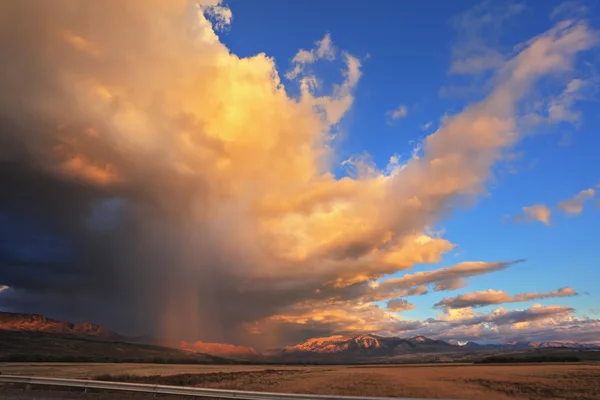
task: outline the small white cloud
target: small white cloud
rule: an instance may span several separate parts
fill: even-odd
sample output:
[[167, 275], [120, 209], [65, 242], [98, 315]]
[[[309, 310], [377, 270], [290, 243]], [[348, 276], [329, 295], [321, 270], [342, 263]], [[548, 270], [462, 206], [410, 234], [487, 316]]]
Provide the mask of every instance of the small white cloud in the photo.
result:
[[329, 32], [323, 38], [315, 43], [315, 47], [309, 50], [302, 49], [297, 52], [292, 61], [293, 68], [285, 74], [287, 79], [299, 81], [302, 101], [306, 104], [312, 103], [315, 110], [330, 127], [335, 127], [352, 105], [354, 100], [353, 92], [361, 77], [361, 61], [357, 58], [345, 51], [341, 52], [345, 68], [341, 71], [345, 81], [333, 85], [333, 93], [329, 96], [322, 96], [316, 95], [316, 90], [321, 88], [321, 83], [309, 69], [309, 66], [319, 60], [333, 61], [336, 57], [336, 51]]
[[292, 60], [294, 67], [285, 75], [287, 79], [294, 79], [303, 72], [303, 65], [312, 64], [321, 59], [329, 61], [335, 60], [335, 49], [330, 34], [326, 33], [323, 38], [315, 43], [315, 48], [309, 50], [301, 49], [298, 51]]
[[318, 47], [316, 53], [318, 59], [325, 59], [331, 61], [335, 60], [335, 51], [331, 37], [329, 33], [326, 33], [324, 37], [318, 43]]
[[214, 20], [214, 24], [213, 25], [216, 30], [223, 30], [230, 26], [232, 21], [233, 17], [231, 10], [226, 6], [218, 5], [214, 5], [210, 6], [201, 7], [206, 15]]
[[496, 3], [484, 1], [451, 19], [452, 24], [456, 30], [457, 40], [452, 49], [452, 62], [448, 73], [463, 75], [478, 74], [500, 68], [506, 61], [506, 57], [491, 44], [498, 42], [503, 25], [509, 20], [523, 11], [524, 5], [516, 3]]
[[433, 121], [429, 121], [427, 122], [421, 126], [421, 129], [424, 131], [428, 130], [433, 124]]
[[386, 113], [387, 116], [390, 121], [395, 121], [404, 118], [408, 115], [408, 110], [406, 106], [407, 105], [400, 105], [397, 109], [391, 110]]
[[515, 222], [530, 222], [537, 221], [541, 222], [546, 225], [550, 225], [550, 220], [551, 212], [550, 208], [543, 204], [535, 204], [535, 205], [523, 207], [521, 214], [515, 217]]
[[559, 19], [561, 20], [575, 18], [579, 18], [588, 12], [587, 7], [580, 1], [572, 0], [568, 0], [555, 7], [552, 11], [550, 15], [550, 19]]
[[590, 97], [591, 92], [595, 91], [593, 81], [576, 78], [568, 82], [563, 91], [559, 94], [551, 97], [546, 101], [537, 101], [532, 104], [532, 110], [522, 117], [522, 121], [525, 129], [531, 129], [537, 126], [545, 125], [549, 125], [553, 126], [560, 122], [569, 123], [577, 129], [581, 122], [581, 112], [574, 110], [577, 103]]
[[595, 190], [591, 188], [581, 191], [573, 197], [567, 200], [563, 201], [558, 204], [558, 208], [562, 211], [568, 214], [576, 215], [580, 214], [583, 210], [585, 203], [594, 198], [596, 194]]
[[572, 109], [575, 102], [581, 98], [581, 91], [586, 85], [586, 81], [579, 79], [572, 79], [567, 85], [564, 91], [558, 96], [552, 98], [548, 106], [548, 117], [551, 122], [568, 122], [576, 126], [580, 122], [581, 114], [578, 112]]
[[452, 64], [449, 72], [452, 74], [475, 74], [490, 70], [497, 69], [505, 63], [505, 58], [501, 53], [496, 50], [488, 48], [483, 48], [478, 50], [471, 50], [472, 54], [468, 55], [467, 57], [456, 59]]

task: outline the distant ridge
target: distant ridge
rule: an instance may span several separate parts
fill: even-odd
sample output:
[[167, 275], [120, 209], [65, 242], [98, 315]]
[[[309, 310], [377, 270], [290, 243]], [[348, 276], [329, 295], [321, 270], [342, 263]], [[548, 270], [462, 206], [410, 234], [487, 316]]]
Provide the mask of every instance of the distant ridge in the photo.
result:
[[188, 351], [156, 345], [148, 342], [144, 343], [134, 338], [127, 338], [96, 324], [86, 322], [82, 323], [73, 323], [51, 319], [39, 314], [31, 314], [0, 312], [0, 361], [27, 362], [120, 362], [198, 364], [215, 364], [232, 363], [232, 360], [192, 351]]
[[480, 344], [473, 342], [468, 342], [461, 346], [471, 349], [503, 350], [525, 350], [530, 349], [553, 348], [561, 348], [581, 350], [600, 350], [600, 345], [589, 343], [579, 343], [571, 341], [546, 341], [530, 342], [524, 341], [522, 342], [512, 342], [501, 344]]
[[20, 313], [0, 312], [0, 330], [8, 331], [31, 332], [41, 332], [68, 335], [78, 335], [97, 337], [109, 339], [118, 339], [122, 338], [120, 335], [96, 324], [87, 322], [79, 323], [73, 323], [51, 319], [39, 314], [26, 314]]
[[254, 360], [261, 356], [258, 352], [251, 347], [245, 346], [239, 346], [230, 344], [216, 343], [208, 343], [200, 341], [192, 342], [187, 342], [183, 341], [179, 343], [179, 348], [196, 352], [218, 356], [241, 360]]
[[537, 349], [600, 350], [600, 345], [580, 343], [569, 341], [547, 341], [515, 342], [500, 344], [481, 344], [469, 341], [461, 342], [437, 340], [423, 336], [416, 336], [405, 338], [363, 334], [352, 336], [337, 335], [326, 337], [311, 338], [295, 345], [258, 352], [251, 347], [234, 345], [225, 343], [185, 342], [174, 343], [169, 347], [157, 345], [158, 341], [148, 337], [129, 338], [93, 323], [73, 323], [51, 319], [39, 314], [31, 314], [0, 312], [0, 354], [19, 354], [26, 352], [43, 356], [68, 349], [69, 354], [96, 358], [104, 354], [130, 354], [122, 359], [149, 360], [173, 360], [178, 358], [186, 362], [230, 362], [234, 360], [245, 362], [320, 362], [388, 362], [407, 357], [412, 359], [435, 360], [450, 354], [482, 354], [488, 352], [522, 352]]

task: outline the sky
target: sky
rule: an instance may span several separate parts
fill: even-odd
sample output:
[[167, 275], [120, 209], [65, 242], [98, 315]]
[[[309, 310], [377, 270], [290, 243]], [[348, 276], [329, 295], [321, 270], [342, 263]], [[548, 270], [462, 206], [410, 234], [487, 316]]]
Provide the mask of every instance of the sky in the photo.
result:
[[152, 335], [170, 340], [224, 342], [265, 348], [293, 344], [312, 337], [369, 333], [405, 337], [421, 335], [447, 340], [489, 342], [564, 340], [600, 343], [600, 273], [597, 266], [600, 219], [599, 110], [600, 69], [600, 3], [570, 1], [493, 1], [345, 2], [242, 0], [84, 2], [40, 0], [0, 4], [0, 46], [8, 51], [0, 72], [0, 310], [37, 313], [73, 321], [93, 321], [125, 334]]

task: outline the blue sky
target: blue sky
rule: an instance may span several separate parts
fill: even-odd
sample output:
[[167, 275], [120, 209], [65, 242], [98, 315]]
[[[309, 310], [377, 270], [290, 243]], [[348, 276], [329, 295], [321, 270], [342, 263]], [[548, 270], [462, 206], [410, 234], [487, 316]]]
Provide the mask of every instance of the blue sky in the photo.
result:
[[[499, 3], [474, 1], [430, 1], [408, 2], [382, 1], [365, 6], [364, 2], [350, 1], [345, 3], [313, 1], [299, 2], [262, 1], [248, 2], [232, 0], [227, 3], [234, 14], [234, 22], [230, 30], [221, 34], [222, 41], [236, 54], [246, 56], [262, 52], [274, 57], [280, 72], [288, 69], [297, 48], [308, 48], [326, 33], [330, 34], [335, 44], [364, 60], [363, 77], [356, 91], [356, 101], [342, 123], [344, 135], [337, 148], [339, 159], [364, 151], [370, 153], [379, 166], [385, 165], [394, 152], [408, 158], [417, 143], [437, 129], [441, 117], [446, 113], [454, 114], [486, 92], [476, 87], [466, 96], [444, 94], [442, 89], [454, 85], [469, 88], [479, 77], [457, 76], [449, 73], [453, 49], [464, 37], [467, 28], [455, 25], [457, 17], [481, 18], [496, 9], [499, 14], [511, 5], [523, 6], [521, 11], [511, 16], [497, 28], [486, 27], [479, 32], [496, 48], [508, 53], [514, 45], [525, 41], [552, 27], [559, 16], [580, 16], [582, 2], [565, 3], [561, 1]], [[534, 290], [547, 291], [564, 286], [571, 286], [584, 295], [559, 300], [561, 304], [576, 308], [580, 316], [600, 304], [598, 253], [598, 239], [600, 235], [600, 215], [598, 206], [589, 203], [580, 215], [570, 216], [554, 209], [559, 202], [570, 198], [580, 191], [600, 184], [600, 166], [598, 162], [600, 107], [597, 89], [600, 82], [596, 78], [592, 95], [576, 104], [581, 117], [577, 126], [563, 123], [536, 130], [516, 146], [517, 158], [496, 168], [495, 180], [488, 185], [489, 195], [482, 197], [471, 207], [456, 212], [437, 226], [445, 230], [445, 236], [460, 247], [445, 256], [441, 264], [416, 266], [414, 270], [429, 270], [471, 260], [528, 259], [525, 263], [499, 274], [471, 278], [469, 287], [457, 293], [494, 288], [513, 294]], [[517, 215], [522, 207], [543, 202], [553, 209], [550, 227], [539, 222], [524, 224], [507, 221], [505, 217]], [[433, 293], [427, 296], [416, 297], [413, 302], [417, 307], [404, 313], [407, 317], [426, 318], [436, 314], [429, 306], [445, 296], [441, 293]], [[582, 78], [595, 79], [600, 54], [596, 51], [586, 54], [578, 72]], [[594, 27], [600, 23], [599, 3], [587, 2], [584, 14]], [[385, 114], [401, 105], [407, 106], [407, 116], [391, 124]], [[543, 299], [525, 303], [506, 304], [508, 309], [523, 308], [537, 302], [546, 305], [557, 303], [556, 299]], [[323, 74], [331, 73], [325, 64]]]
[[[12, 25], [3, 26], [22, 50], [10, 57], [12, 75], [0, 81], [20, 102], [6, 98], [7, 122], [24, 130], [0, 130], [1, 143], [17, 143], [4, 152], [0, 185], [0, 309], [42, 313], [73, 320], [91, 320], [125, 332], [162, 334], [179, 339], [235, 342], [263, 346], [289, 343], [320, 334], [374, 332], [404, 336], [420, 334], [460, 340], [504, 340], [508, 337], [600, 341], [598, 247], [600, 223], [600, 134], [600, 3], [577, 1], [355, 1], [201, 0], [201, 14], [183, 1], [117, 10], [106, 4], [86, 4], [78, 17], [57, 6], [56, 18], [45, 20], [31, 10], [22, 10], [20, 24], [43, 24], [28, 36]], [[476, 298], [469, 307], [432, 308], [438, 301], [469, 298]], [[361, 166], [367, 153], [377, 168], [357, 177], [347, 166]], [[403, 297], [412, 305], [405, 310], [386, 310], [388, 299]], [[129, 304], [115, 317], [103, 304]], [[218, 320], [223, 329], [203, 333], [201, 327]], [[495, 323], [499, 314], [512, 316], [510, 324]], [[413, 283], [426, 270], [437, 277]], [[555, 336], [550, 329], [556, 323], [565, 329]], [[48, 65], [43, 71], [23, 66]], [[157, 316], [143, 316], [149, 307]]]

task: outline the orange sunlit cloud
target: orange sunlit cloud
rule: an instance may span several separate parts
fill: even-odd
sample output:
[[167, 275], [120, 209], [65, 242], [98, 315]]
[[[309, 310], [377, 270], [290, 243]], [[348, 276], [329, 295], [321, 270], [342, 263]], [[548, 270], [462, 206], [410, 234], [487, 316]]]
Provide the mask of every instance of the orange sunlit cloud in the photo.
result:
[[488, 305], [518, 302], [524, 302], [541, 299], [567, 297], [579, 295], [576, 291], [569, 287], [566, 287], [548, 292], [534, 292], [522, 293], [514, 295], [510, 295], [501, 290], [493, 290], [493, 289], [468, 293], [449, 298], [444, 298], [433, 306], [437, 308], [456, 309], [474, 307], [482, 307]]
[[[134, 245], [127, 247], [128, 257], [111, 272], [123, 282], [134, 282], [140, 299], [160, 299], [159, 326], [166, 337], [240, 335], [237, 340], [254, 334], [236, 328], [252, 326], [252, 332], [264, 332], [253, 323], [329, 326], [341, 331], [391, 331], [419, 327], [421, 323], [403, 320], [370, 302], [388, 300], [391, 312], [410, 309], [398, 296], [423, 294], [431, 284], [433, 291], [452, 290], [465, 286], [465, 278], [506, 269], [516, 262], [464, 262], [451, 267], [390, 278], [386, 277], [419, 264], [436, 264], [457, 245], [428, 231], [455, 207], [485, 194], [492, 167], [519, 139], [517, 104], [533, 90], [536, 81], [553, 75], [591, 45], [593, 34], [585, 24], [575, 23], [547, 32], [525, 45], [499, 68], [493, 87], [483, 99], [446, 118], [422, 143], [422, 153], [380, 169], [366, 158], [354, 157], [343, 165], [353, 172], [339, 179], [332, 172], [336, 158], [334, 136], [354, 103], [355, 90], [362, 78], [362, 60], [336, 47], [330, 34], [296, 55], [285, 85], [272, 57], [263, 54], [240, 58], [219, 41], [218, 28], [232, 23], [232, 12], [217, 0], [201, 0], [198, 8], [182, 0], [124, 1], [120, 3], [83, 2], [74, 8], [68, 0], [40, 1], [35, 8], [15, 1], [0, 8], [18, 10], [20, 21], [1, 20], [0, 31], [19, 44], [25, 55], [4, 60], [13, 72], [29, 64], [44, 66], [43, 70], [33, 70], [36, 79], [16, 73], [0, 87], [8, 88], [0, 104], [29, 134], [19, 137], [36, 163], [66, 179], [76, 178], [88, 184], [105, 186], [115, 196], [124, 196], [136, 225]], [[309, 66], [315, 62], [340, 62], [339, 81], [328, 94], [315, 90], [317, 82]], [[298, 85], [300, 98], [289, 97], [286, 85]], [[167, 262], [144, 252], [162, 248]], [[538, 213], [536, 218], [547, 224], [548, 217]], [[217, 20], [213, 27], [205, 13]]]

